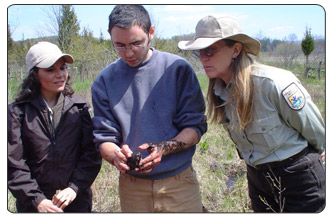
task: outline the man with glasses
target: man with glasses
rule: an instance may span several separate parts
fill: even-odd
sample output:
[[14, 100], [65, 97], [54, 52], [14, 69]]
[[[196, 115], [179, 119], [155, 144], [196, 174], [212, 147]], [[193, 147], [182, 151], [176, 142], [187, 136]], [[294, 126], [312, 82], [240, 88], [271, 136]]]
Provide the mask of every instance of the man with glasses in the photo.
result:
[[188, 63], [180, 57], [151, 48], [150, 44], [155, 32], [155, 27], [151, 23], [148, 12], [141, 5], [119, 5], [114, 8], [109, 17], [109, 30], [113, 45], [119, 54], [120, 58], [105, 68], [95, 80], [92, 87], [92, 96], [94, 111], [94, 116], [93, 120], [95, 141], [103, 158], [114, 166], [120, 171], [119, 182], [119, 192], [122, 212], [203, 212], [199, 186], [195, 172], [192, 167], [192, 159], [198, 142], [207, 129], [206, 119], [204, 114], [205, 108], [204, 99], [196, 75]]

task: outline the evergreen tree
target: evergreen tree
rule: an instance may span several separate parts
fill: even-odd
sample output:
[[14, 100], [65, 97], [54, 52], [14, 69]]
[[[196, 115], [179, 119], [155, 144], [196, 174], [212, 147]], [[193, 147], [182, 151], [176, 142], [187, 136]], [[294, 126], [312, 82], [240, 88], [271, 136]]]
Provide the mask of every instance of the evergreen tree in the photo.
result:
[[306, 61], [304, 77], [307, 78], [308, 76], [308, 71], [310, 70], [309, 63], [309, 56], [312, 52], [314, 49], [314, 39], [311, 33], [311, 29], [306, 27], [305, 36], [301, 43], [302, 50], [304, 54], [306, 57]]
[[72, 5], [61, 5], [60, 12], [58, 19], [58, 41], [60, 49], [65, 52], [69, 52], [73, 50], [73, 43], [75, 39], [79, 36], [79, 32], [80, 28], [78, 20]]

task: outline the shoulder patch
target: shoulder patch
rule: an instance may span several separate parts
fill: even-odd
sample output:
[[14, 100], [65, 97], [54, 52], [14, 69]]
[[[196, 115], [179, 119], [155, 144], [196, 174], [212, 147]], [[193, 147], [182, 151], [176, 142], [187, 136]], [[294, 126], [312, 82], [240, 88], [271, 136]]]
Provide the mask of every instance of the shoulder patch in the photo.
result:
[[305, 101], [305, 96], [303, 93], [295, 83], [292, 83], [282, 91], [282, 95], [287, 103], [291, 109], [295, 110], [299, 110], [303, 108], [305, 104], [306, 100]]

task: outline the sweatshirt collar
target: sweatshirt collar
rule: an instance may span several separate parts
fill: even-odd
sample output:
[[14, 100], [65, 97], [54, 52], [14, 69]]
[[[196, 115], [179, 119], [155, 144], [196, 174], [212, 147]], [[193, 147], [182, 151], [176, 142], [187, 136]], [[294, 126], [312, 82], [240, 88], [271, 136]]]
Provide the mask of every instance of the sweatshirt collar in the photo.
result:
[[135, 70], [145, 66], [151, 63], [158, 53], [158, 51], [152, 47], [150, 48], [152, 51], [152, 56], [151, 54], [150, 58], [143, 62], [138, 65], [139, 66], [133, 67], [130, 66], [126, 63], [125, 62], [122, 58], [117, 59], [121, 62], [120, 63], [124, 65], [124, 67], [125, 67], [130, 70]]

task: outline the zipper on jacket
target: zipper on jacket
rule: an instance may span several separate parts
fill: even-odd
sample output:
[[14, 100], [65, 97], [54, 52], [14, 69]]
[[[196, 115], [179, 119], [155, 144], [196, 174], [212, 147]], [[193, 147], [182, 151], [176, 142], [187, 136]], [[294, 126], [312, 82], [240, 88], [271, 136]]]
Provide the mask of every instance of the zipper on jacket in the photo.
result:
[[[50, 123], [50, 128], [51, 142], [54, 146], [55, 145], [56, 135], [58, 129], [55, 129], [54, 111], [49, 107], [47, 102], [45, 102], [47, 106], [48, 112], [48, 120]], [[62, 110], [61, 117], [58, 123], [57, 127], [60, 128], [60, 126], [64, 117], [63, 117], [74, 105], [73, 103], [69, 105], [69, 106]]]
[[48, 107], [48, 118], [50, 119], [48, 119], [50, 123], [50, 127], [51, 139], [51, 143], [55, 145], [55, 130], [54, 117], [54, 113], [52, 109], [48, 106], [47, 109]]
[[[55, 135], [54, 112], [50, 107], [46, 101], [45, 102], [47, 106], [48, 124], [49, 125], [48, 127], [50, 134], [51, 146], [50, 144], [51, 152], [50, 151], [52, 159], [51, 164], [52, 168], [53, 166], [53, 170], [59, 169], [58, 168], [58, 164], [55, 154], [56, 156], [55, 149]], [[52, 190], [55, 190], [56, 188], [56, 186], [53, 182], [52, 186]]]

